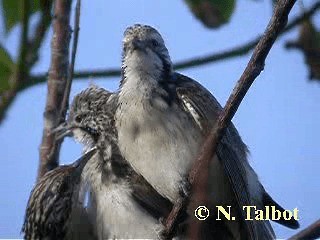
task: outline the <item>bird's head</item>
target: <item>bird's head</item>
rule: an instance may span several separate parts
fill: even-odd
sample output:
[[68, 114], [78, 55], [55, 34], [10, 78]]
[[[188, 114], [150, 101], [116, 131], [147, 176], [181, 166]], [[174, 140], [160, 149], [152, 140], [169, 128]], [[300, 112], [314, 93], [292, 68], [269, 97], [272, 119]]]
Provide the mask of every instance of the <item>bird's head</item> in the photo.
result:
[[65, 136], [74, 136], [75, 140], [83, 144], [86, 149], [89, 149], [98, 144], [101, 139], [103, 138], [116, 136], [114, 125], [114, 113], [113, 104], [109, 103], [110, 97], [113, 95], [109, 91], [95, 86], [91, 86], [74, 97], [74, 99], [71, 105], [68, 117], [67, 122], [58, 127], [56, 130], [59, 139]]
[[169, 54], [162, 37], [158, 31], [152, 27], [147, 25], [136, 24], [127, 28], [124, 33], [123, 44], [123, 61], [122, 68], [124, 77], [131, 72], [139, 72], [144, 73], [156, 79], [160, 77], [164, 74], [171, 74], [172, 70], [172, 63]]

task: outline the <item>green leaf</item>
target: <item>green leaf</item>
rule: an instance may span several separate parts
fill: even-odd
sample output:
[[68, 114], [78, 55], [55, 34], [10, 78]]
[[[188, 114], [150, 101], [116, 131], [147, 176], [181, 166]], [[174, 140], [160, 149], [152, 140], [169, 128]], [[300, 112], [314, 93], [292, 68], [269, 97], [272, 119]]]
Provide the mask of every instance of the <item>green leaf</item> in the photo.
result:
[[193, 13], [206, 27], [211, 28], [217, 28], [226, 23], [229, 21], [234, 11], [235, 5], [235, 0], [185, 0], [189, 7]]
[[10, 75], [12, 74], [15, 65], [7, 51], [0, 45], [0, 94], [4, 92], [6, 90], [10, 88]]
[[[27, 1], [27, 0], [3, 0], [1, 1], [2, 5], [3, 19], [7, 34], [14, 26], [22, 21], [23, 14], [24, 2]], [[41, 0], [28, 0], [30, 2], [30, 10], [29, 14], [31, 15], [36, 12], [40, 10], [40, 2]], [[43, 0], [43, 1], [47, 1], [45, 0]]]

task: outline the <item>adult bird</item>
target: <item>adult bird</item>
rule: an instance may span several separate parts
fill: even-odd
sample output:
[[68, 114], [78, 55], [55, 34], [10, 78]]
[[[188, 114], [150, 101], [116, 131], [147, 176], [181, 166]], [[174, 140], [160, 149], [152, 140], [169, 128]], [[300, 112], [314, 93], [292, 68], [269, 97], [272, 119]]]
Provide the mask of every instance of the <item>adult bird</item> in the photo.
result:
[[[141, 174], [159, 193], [175, 202], [179, 199], [181, 192], [184, 188], [185, 180], [193, 161], [196, 157], [209, 129], [211, 129], [221, 110], [221, 106], [210, 92], [193, 79], [173, 71], [171, 59], [162, 37], [156, 29], [146, 25], [137, 24], [127, 28], [124, 34], [123, 43], [122, 78], [119, 89], [118, 104], [115, 117], [118, 134], [118, 142], [121, 153], [137, 173]], [[215, 237], [223, 239], [269, 239], [276, 238], [269, 221], [245, 221], [242, 206], [255, 206], [259, 209], [263, 209], [267, 205], [275, 205], [279, 210], [283, 210], [268, 194], [260, 183], [256, 174], [249, 164], [247, 158], [248, 150], [235, 127], [231, 123], [219, 145], [214, 158], [210, 163], [208, 189], [209, 207], [216, 212], [215, 205], [231, 206], [231, 215], [236, 217], [237, 221], [215, 221], [215, 216], [211, 216]], [[279, 223], [291, 228], [298, 228], [298, 223], [294, 220], [286, 221], [280, 218]]]
[[94, 147], [95, 145], [98, 149], [97, 153], [89, 160], [84, 169], [82, 175], [83, 185], [89, 194], [88, 213], [94, 227], [94, 231], [99, 239], [120, 238], [159, 238], [162, 228], [160, 220], [168, 215], [172, 207], [172, 203], [167, 199], [158, 194], [140, 175], [136, 174], [121, 155], [117, 143], [117, 133], [114, 124], [114, 115], [117, 99], [117, 95], [113, 94], [102, 88], [91, 86], [74, 97], [71, 107], [67, 122], [59, 131], [60, 136], [72, 133], [75, 139], [83, 144], [85, 149]]
[[88, 160], [94, 155], [97, 149], [90, 150], [74, 163], [70, 165], [61, 166], [55, 169], [50, 171], [43, 176], [34, 187], [30, 195], [28, 202], [22, 231], [26, 240], [54, 240], [59, 239], [64, 240], [92, 240], [96, 239], [93, 231], [93, 227], [90, 221], [84, 205], [84, 196], [80, 196], [81, 180], [81, 173]]

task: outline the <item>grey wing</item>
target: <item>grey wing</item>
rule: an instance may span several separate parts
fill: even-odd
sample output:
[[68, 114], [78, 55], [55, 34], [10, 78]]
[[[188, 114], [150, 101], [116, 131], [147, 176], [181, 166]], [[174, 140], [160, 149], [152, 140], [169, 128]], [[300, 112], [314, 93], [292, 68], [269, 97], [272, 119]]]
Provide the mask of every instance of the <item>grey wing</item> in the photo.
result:
[[[70, 220], [72, 214], [76, 213], [82, 219], [79, 219], [79, 223], [82, 221], [87, 223], [86, 216], [82, 208], [75, 212], [73, 202], [77, 200], [81, 171], [87, 161], [95, 151], [91, 150], [72, 165], [61, 166], [45, 174], [34, 187], [30, 195], [27, 205], [22, 231], [24, 234], [24, 239], [30, 240], [47, 239], [69, 239], [69, 234], [72, 232]], [[88, 224], [87, 231], [91, 233], [91, 226]], [[85, 232], [82, 228], [80, 232]]]
[[143, 177], [137, 174], [133, 174], [136, 175], [132, 177], [132, 195], [136, 202], [152, 216], [157, 219], [164, 218], [166, 218], [169, 214], [172, 208], [172, 203], [166, 198], [165, 198], [158, 193]]
[[144, 177], [134, 171], [132, 167], [128, 163], [121, 155], [117, 156], [114, 156], [112, 163], [112, 170], [115, 175], [120, 178], [126, 178], [130, 184], [132, 190], [131, 193], [132, 196], [141, 208], [148, 212], [151, 216], [157, 219], [166, 218], [169, 214], [173, 206], [171, 202], [166, 198], [161, 195], [146, 181]]
[[[247, 178], [249, 178], [247, 169], [251, 168], [248, 163], [247, 158], [248, 149], [241, 139], [241, 138], [233, 124], [231, 123], [217, 148], [217, 155], [226, 173], [231, 184], [232, 190], [236, 197], [237, 202], [242, 214], [242, 206], [248, 206], [261, 205], [259, 201], [255, 202], [252, 196], [252, 190], [256, 186], [247, 186], [253, 181], [248, 181]], [[208, 130], [212, 128], [218, 117], [221, 112], [222, 108], [216, 99], [212, 95], [212, 94], [197, 82], [183, 75], [176, 73], [176, 89], [177, 95], [186, 112], [190, 114], [205, 136]], [[244, 221], [247, 227], [248, 233], [251, 239], [263, 239], [264, 237], [267, 239], [274, 238], [275, 236], [269, 221], [248, 221]], [[251, 177], [258, 178], [253, 171], [254, 176]]]
[[[133, 172], [132, 180], [133, 184], [132, 185], [132, 196], [142, 209], [148, 212], [151, 216], [160, 221], [167, 218], [172, 209], [173, 205], [169, 199], [165, 198], [161, 195], [141, 176]], [[176, 232], [176, 236], [180, 236], [178, 238], [185, 236], [187, 223], [188, 215], [185, 210], [179, 217], [178, 222], [178, 226]]]

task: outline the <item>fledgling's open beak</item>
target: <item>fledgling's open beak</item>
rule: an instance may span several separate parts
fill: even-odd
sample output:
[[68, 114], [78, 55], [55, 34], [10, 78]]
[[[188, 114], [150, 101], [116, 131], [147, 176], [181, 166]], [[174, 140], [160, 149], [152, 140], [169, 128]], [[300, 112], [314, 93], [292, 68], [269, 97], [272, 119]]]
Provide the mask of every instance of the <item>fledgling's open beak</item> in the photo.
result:
[[91, 158], [98, 150], [99, 149], [95, 146], [94, 146], [83, 154], [79, 159], [72, 164], [75, 169], [75, 170], [72, 174], [79, 177], [80, 175], [81, 177], [81, 173], [86, 164]]
[[58, 127], [54, 128], [51, 132], [51, 134], [56, 134], [56, 139], [59, 140], [65, 137], [69, 137], [72, 136], [73, 132], [72, 133], [73, 126], [67, 124], [69, 123], [65, 122], [61, 124]]

